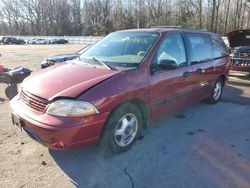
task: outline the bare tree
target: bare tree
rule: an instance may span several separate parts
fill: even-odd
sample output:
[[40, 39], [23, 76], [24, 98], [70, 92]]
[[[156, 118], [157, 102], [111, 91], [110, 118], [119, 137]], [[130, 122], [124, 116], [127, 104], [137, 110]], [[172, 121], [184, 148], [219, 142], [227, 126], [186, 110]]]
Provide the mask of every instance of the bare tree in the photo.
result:
[[113, 31], [123, 29], [147, 27], [157, 25], [178, 25], [191, 28], [205, 29], [225, 35], [229, 31], [234, 29], [249, 28], [250, 22], [250, 0], [238, 0], [236, 1], [228, 0], [144, 0], [146, 1], [139, 0], [0, 0], [0, 34], [5, 35], [105, 35]]

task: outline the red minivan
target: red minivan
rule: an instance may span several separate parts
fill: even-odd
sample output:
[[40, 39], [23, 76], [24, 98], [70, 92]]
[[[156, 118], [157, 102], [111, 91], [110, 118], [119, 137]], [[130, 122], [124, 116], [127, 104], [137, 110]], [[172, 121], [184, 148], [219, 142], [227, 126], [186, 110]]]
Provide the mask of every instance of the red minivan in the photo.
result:
[[230, 59], [227, 48], [222, 39], [217, 34], [196, 30], [169, 28], [149, 28], [145, 29], [137, 29], [114, 32], [90, 47], [77, 59], [53, 66], [35, 73], [24, 80], [16, 97], [11, 100], [10, 105], [12, 109], [12, 122], [19, 127], [30, 136], [42, 144], [52, 149], [67, 149], [96, 143], [100, 140], [103, 147], [116, 153], [128, 150], [136, 140], [142, 128], [146, 127], [150, 122], [174, 112], [198, 101], [205, 100], [213, 104], [217, 103], [220, 99], [223, 89], [228, 77]]

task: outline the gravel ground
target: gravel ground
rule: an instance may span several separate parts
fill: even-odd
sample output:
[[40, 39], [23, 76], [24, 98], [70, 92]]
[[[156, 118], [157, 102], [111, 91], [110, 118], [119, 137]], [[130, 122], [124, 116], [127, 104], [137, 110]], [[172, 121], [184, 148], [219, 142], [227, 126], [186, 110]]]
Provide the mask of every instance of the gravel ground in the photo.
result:
[[[117, 155], [104, 154], [98, 145], [76, 150], [64, 151], [57, 151], [49, 150], [31, 139], [11, 124], [9, 102], [4, 95], [5, 85], [0, 84], [0, 187], [88, 187], [92, 188], [105, 187], [130, 187], [147, 188], [155, 187], [160, 188], [173, 187], [226, 188], [250, 188], [250, 75], [246, 73], [231, 72], [229, 83], [225, 88], [222, 101], [216, 105], [210, 105], [200, 102], [175, 115], [164, 118], [154, 123], [144, 131], [140, 139], [130, 151]], [[83, 46], [79, 45], [51, 45], [43, 46], [38, 45], [10, 46], [0, 45], [1, 58], [0, 63], [7, 67], [26, 66], [38, 71], [40, 63], [45, 57], [56, 54], [75, 52]]]

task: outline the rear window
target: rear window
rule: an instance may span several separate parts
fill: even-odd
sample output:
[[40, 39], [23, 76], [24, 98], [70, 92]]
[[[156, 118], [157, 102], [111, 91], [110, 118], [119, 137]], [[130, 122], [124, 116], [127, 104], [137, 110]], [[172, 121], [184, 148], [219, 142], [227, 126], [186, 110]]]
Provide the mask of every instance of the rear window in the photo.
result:
[[211, 40], [210, 35], [202, 34], [186, 34], [187, 38], [191, 48], [190, 50], [191, 52], [191, 63], [193, 64], [202, 62], [212, 60], [213, 58], [213, 49]]

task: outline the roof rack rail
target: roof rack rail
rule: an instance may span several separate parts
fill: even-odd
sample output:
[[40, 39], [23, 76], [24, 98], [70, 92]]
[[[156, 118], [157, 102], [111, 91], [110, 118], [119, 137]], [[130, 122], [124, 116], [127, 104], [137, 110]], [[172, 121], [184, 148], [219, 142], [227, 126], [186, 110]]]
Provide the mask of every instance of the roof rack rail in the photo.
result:
[[149, 26], [152, 28], [185, 28], [182, 26]]
[[207, 29], [203, 28], [202, 29], [198, 29], [196, 30], [205, 31], [209, 31]]

